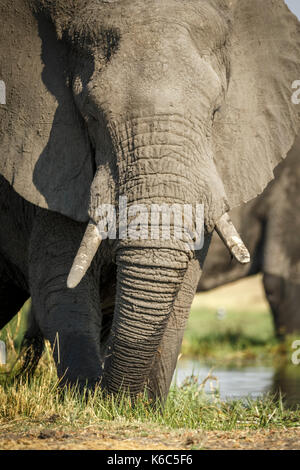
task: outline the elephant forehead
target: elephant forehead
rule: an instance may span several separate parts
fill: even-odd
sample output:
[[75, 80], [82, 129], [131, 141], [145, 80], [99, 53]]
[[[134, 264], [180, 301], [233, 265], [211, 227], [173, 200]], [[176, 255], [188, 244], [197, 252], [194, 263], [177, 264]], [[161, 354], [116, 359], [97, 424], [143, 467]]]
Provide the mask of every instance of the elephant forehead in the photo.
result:
[[[196, 40], [201, 40], [204, 46], [213, 49], [218, 45], [222, 44], [229, 31], [229, 17], [227, 11], [220, 7], [220, 1], [194, 0], [151, 0], [146, 2], [142, 0], [104, 0], [100, 1], [92, 1], [75, 17], [70, 31], [75, 39], [79, 34], [81, 46], [84, 36], [88, 45], [93, 45], [102, 41], [103, 30], [115, 31], [119, 36], [140, 26], [159, 23], [158, 29], [163, 33], [171, 25], [180, 25], [187, 28]], [[136, 36], [137, 41], [144, 37]]]

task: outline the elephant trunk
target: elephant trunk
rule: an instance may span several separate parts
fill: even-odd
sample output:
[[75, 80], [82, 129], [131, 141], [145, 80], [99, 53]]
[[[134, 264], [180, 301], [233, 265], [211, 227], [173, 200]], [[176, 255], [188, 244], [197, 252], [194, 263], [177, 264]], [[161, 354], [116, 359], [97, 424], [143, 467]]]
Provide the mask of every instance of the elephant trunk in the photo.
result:
[[[195, 146], [194, 140], [199, 139], [200, 132], [193, 129], [188, 120], [162, 115], [152, 119], [143, 117], [123, 124], [110, 127], [113, 142], [117, 160], [118, 176], [118, 197], [126, 197], [127, 213], [127, 237], [120, 236], [115, 245], [117, 272], [116, 301], [110, 336], [105, 351], [104, 363], [103, 386], [111, 393], [117, 393], [121, 388], [129, 391], [132, 396], [140, 394], [146, 386], [152, 395], [151, 385], [148, 381], [178, 294], [190, 261], [195, 255], [185, 238], [175, 237], [175, 232], [184, 221], [172, 211], [175, 205], [183, 215], [183, 205], [188, 203], [193, 207], [198, 201], [198, 193], [197, 179], [201, 170], [197, 164], [197, 156], [201, 150], [201, 145]], [[95, 201], [99, 200], [100, 185], [95, 182], [92, 189]], [[163, 219], [163, 204], [169, 212], [170, 218]], [[122, 217], [119, 217], [119, 235], [123, 230]], [[90, 208], [91, 218], [97, 212]], [[194, 222], [189, 220], [192, 231]], [[202, 149], [205, 142], [203, 138]]]
[[[203, 227], [203, 218], [199, 224], [194, 218], [195, 212], [190, 212], [186, 221], [184, 209], [187, 205], [194, 210], [197, 204], [202, 204], [206, 226], [214, 227], [215, 214], [222, 216], [225, 207], [221, 187], [211, 154], [211, 149], [205, 126], [197, 121], [193, 123], [184, 117], [160, 115], [153, 119], [142, 117], [122, 124], [109, 124], [110, 134], [117, 164], [114, 170], [116, 185], [115, 199], [126, 198], [126, 237], [120, 236], [123, 231], [120, 204], [118, 221], [119, 237], [114, 245], [117, 267], [117, 282], [115, 311], [104, 359], [103, 385], [110, 392], [117, 392], [122, 388], [128, 389], [133, 396], [143, 391], [148, 381], [163, 339], [167, 323], [174, 309], [175, 302], [191, 259], [195, 257], [193, 239]], [[75, 287], [85, 273], [101, 241], [97, 226], [101, 206], [105, 201], [100, 164], [92, 186], [89, 212], [91, 219], [69, 277], [69, 287]], [[231, 237], [227, 245], [231, 248], [238, 241], [233, 237], [237, 234], [225, 226], [229, 223], [226, 218], [219, 223], [220, 234]], [[161, 212], [163, 204], [167, 206], [171, 218], [152, 217], [153, 211]], [[179, 217], [171, 211], [179, 209]], [[215, 185], [220, 191], [210, 191]]]
[[134, 396], [143, 391], [149, 378], [151, 369], [164, 334], [165, 329], [186, 271], [188, 262], [188, 253], [174, 248], [148, 248], [144, 249], [124, 247], [118, 251], [117, 260], [117, 294], [115, 311], [110, 339], [106, 351], [104, 374], [104, 386], [110, 392], [116, 393], [121, 389], [129, 390], [131, 395]]
[[[212, 156], [208, 138], [202, 125], [196, 122], [192, 123], [184, 117], [162, 115], [154, 119], [142, 118], [123, 123], [109, 123], [109, 132], [116, 158], [118, 178], [117, 193], [126, 196], [128, 205], [135, 204], [162, 203], [183, 205], [188, 203], [192, 205], [203, 203], [207, 225], [212, 230], [214, 226], [232, 255], [241, 263], [247, 263], [250, 259], [249, 254], [228, 216], [221, 217], [226, 211], [222, 193], [222, 185], [218, 179]], [[95, 177], [91, 188], [90, 213], [91, 220], [72, 268], [68, 281], [68, 287], [76, 287], [88, 269], [101, 242], [101, 238], [97, 228], [99, 205], [107, 201], [107, 195], [103, 193], [103, 174], [106, 170], [99, 163], [99, 169]], [[114, 200], [116, 194], [110, 196], [110, 201]], [[214, 213], [219, 215], [220, 219], [216, 220]], [[216, 188], [214, 193], [211, 188]]]

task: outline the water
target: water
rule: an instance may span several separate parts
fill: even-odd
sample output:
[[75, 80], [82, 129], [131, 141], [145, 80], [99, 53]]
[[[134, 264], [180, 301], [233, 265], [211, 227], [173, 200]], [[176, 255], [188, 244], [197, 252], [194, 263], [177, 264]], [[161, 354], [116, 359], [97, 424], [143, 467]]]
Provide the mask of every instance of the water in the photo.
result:
[[226, 367], [216, 366], [211, 372], [211, 366], [201, 362], [192, 360], [180, 360], [177, 367], [173, 380], [180, 386], [186, 378], [192, 375], [198, 377], [199, 384], [210, 374], [216, 379], [211, 379], [206, 382], [204, 389], [208, 394], [212, 394], [217, 390], [222, 400], [229, 400], [242, 399], [247, 397], [258, 398], [263, 396], [268, 393], [274, 394], [281, 392], [286, 405], [293, 407], [300, 403], [300, 366], [290, 365], [285, 365], [276, 369], [274, 366], [262, 366]]

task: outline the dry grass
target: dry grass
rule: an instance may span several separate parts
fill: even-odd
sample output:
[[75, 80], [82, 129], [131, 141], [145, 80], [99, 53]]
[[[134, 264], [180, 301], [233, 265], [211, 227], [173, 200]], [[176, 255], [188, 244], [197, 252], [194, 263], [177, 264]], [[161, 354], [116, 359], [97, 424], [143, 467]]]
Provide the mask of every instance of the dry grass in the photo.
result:
[[176, 429], [187, 429], [218, 430], [225, 431], [248, 428], [255, 429], [274, 427], [294, 427], [299, 425], [299, 409], [293, 410], [286, 409], [280, 398], [275, 399], [269, 396], [255, 400], [240, 400], [232, 402], [222, 402], [219, 398], [217, 389], [213, 397], [206, 396], [204, 392], [205, 381], [213, 381], [215, 377], [209, 376], [200, 385], [197, 377], [189, 377], [181, 387], [172, 387], [167, 401], [163, 409], [149, 400], [145, 394], [140, 396], [134, 403], [124, 392], [117, 397], [104, 397], [100, 387], [93, 391], [86, 390], [81, 395], [75, 387], [60, 389], [50, 348], [48, 345], [46, 351], [32, 380], [23, 379], [17, 380], [10, 374], [0, 374], [0, 426], [6, 428], [6, 432], [29, 429], [32, 424], [51, 428], [55, 423], [55, 428], [60, 427], [75, 430], [110, 422], [122, 421], [126, 426], [134, 422], [151, 427], [158, 426], [165, 430]]
[[[251, 448], [299, 448], [300, 408], [291, 410], [285, 407], [280, 397], [275, 398], [268, 396], [255, 400], [240, 400], [232, 402], [222, 402], [219, 397], [217, 391], [213, 397], [206, 396], [203, 390], [205, 381], [213, 381], [214, 377], [208, 377], [199, 385], [197, 377], [191, 377], [180, 387], [172, 387], [164, 410], [154, 406], [144, 394], [134, 403], [124, 394], [117, 397], [104, 397], [100, 389], [79, 394], [76, 388], [60, 390], [49, 344], [30, 383], [26, 378], [17, 381], [13, 378], [19, 367], [16, 360], [22, 327], [22, 320], [19, 315], [6, 331], [9, 365], [0, 368], [0, 449], [176, 449]], [[239, 311], [227, 311], [226, 322], [217, 320], [215, 316], [216, 305], [221, 298], [227, 310], [232, 303], [232, 294], [221, 292], [211, 300], [212, 293], [204, 294], [206, 310], [199, 312], [200, 305], [197, 297], [194, 303], [191, 319], [194, 328], [200, 328], [208, 322], [210, 330], [218, 325], [226, 331], [239, 321], [244, 328], [250, 316], [247, 328], [248, 335], [252, 327], [252, 318], [257, 322], [261, 321], [260, 330], [266, 329], [267, 312], [261, 318], [262, 296], [250, 294], [249, 284], [230, 288], [238, 289], [246, 307], [251, 298], [253, 311], [246, 317]], [[223, 358], [226, 351], [223, 343], [222, 349]], [[229, 351], [234, 349], [229, 340]], [[210, 348], [219, 347], [213, 342]], [[240, 332], [242, 336], [246, 334], [246, 329]], [[258, 283], [258, 278], [250, 282]], [[244, 299], [247, 290], [248, 300]]]

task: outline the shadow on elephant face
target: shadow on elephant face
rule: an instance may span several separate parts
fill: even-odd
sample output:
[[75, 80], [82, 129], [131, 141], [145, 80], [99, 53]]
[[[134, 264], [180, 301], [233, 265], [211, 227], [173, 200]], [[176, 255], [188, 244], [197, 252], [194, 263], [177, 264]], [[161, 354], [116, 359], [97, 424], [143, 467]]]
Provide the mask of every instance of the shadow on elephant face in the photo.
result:
[[[76, 219], [87, 220], [87, 215], [90, 187], [96, 170], [92, 147], [90, 143], [84, 120], [77, 110], [72, 93], [72, 79], [69, 72], [69, 51], [67, 45], [62, 38], [58, 43], [55, 28], [40, 14], [37, 18], [42, 47], [41, 59], [44, 65], [42, 76], [42, 80], [45, 86], [57, 103], [57, 107], [53, 116], [48, 116], [52, 124], [47, 144], [40, 155], [34, 169], [33, 181], [37, 189], [43, 196], [49, 206], [55, 207], [56, 203], [53, 199], [54, 193], [58, 204], [62, 197]], [[85, 63], [85, 72], [86, 80], [90, 79], [94, 71], [94, 64], [93, 57], [89, 56]], [[78, 185], [78, 178], [82, 183]]]

